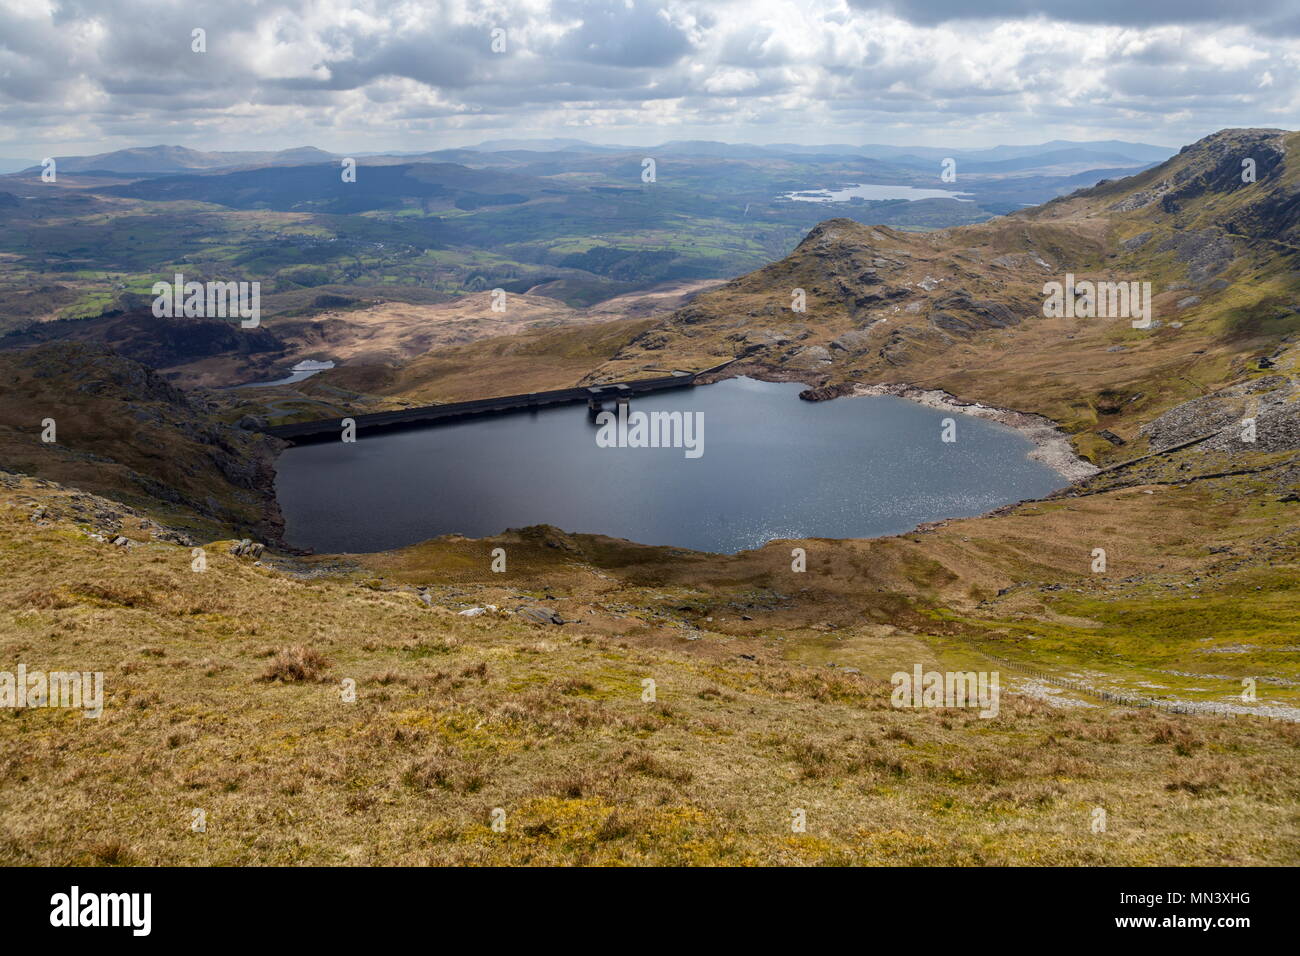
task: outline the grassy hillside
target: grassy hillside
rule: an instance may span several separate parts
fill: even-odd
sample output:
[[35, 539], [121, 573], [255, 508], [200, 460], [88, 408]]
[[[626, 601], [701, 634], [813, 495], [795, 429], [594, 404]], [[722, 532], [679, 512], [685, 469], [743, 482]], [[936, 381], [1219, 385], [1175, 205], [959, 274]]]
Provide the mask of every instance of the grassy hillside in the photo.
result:
[[[1261, 375], [1260, 363], [1300, 334], [1300, 283], [1296, 279], [1297, 135], [1274, 131], [1228, 131], [1205, 140], [1142, 175], [1097, 187], [1027, 212], [960, 229], [914, 235], [839, 219], [820, 224], [789, 257], [698, 297], [670, 320], [644, 333], [600, 370], [611, 375], [631, 374], [667, 354], [700, 368], [737, 355], [748, 359], [728, 374], [748, 371], [824, 385], [851, 382], [907, 382], [983, 402], [1042, 414], [1064, 425], [1082, 454], [1105, 465], [1132, 455], [1099, 435], [1106, 430], [1132, 441], [1143, 424], [1177, 404]], [[1067, 271], [1082, 279], [1151, 282], [1156, 320], [1150, 330], [1133, 329], [1129, 320], [1043, 318], [1044, 283], [1063, 280]], [[1257, 155], [1257, 182], [1240, 183], [1240, 158]], [[806, 312], [791, 310], [795, 289], [805, 291]]]
[[[511, 607], [548, 605], [524, 575], [492, 588], [444, 582], [426, 589], [278, 570], [229, 555], [213, 542], [207, 572], [192, 572], [189, 548], [153, 541], [125, 549], [97, 543], [57, 516], [31, 521], [31, 499], [58, 499], [58, 491], [11, 479], [0, 498], [4, 659], [105, 671], [107, 708], [98, 721], [51, 710], [5, 711], [0, 859], [7, 863], [167, 864], [586, 863], [727, 864], [1285, 864], [1297, 860], [1296, 725], [1240, 719], [1171, 717], [1147, 711], [1055, 707], [1017, 691], [1003, 696], [999, 717], [984, 721], [968, 710], [898, 710], [889, 705], [889, 684], [876, 675], [782, 660], [775, 634], [684, 633], [667, 621], [645, 621], [614, 634], [598, 620], [534, 626], [518, 615], [462, 617], [455, 610], [509, 591]], [[627, 615], [631, 600], [682, 600], [682, 584], [622, 585], [603, 602]], [[904, 633], [874, 641], [897, 658], [949, 664], [956, 658]], [[595, 581], [610, 571], [570, 554], [565, 573]], [[1090, 832], [1093, 808], [1108, 810], [1107, 832]], [[790, 832], [794, 809], [806, 811], [807, 833]], [[206, 833], [190, 831], [193, 809], [206, 811]], [[340, 699], [343, 679], [356, 681], [356, 702]], [[505, 832], [490, 828], [495, 808], [505, 810]], [[656, 701], [641, 700], [646, 678], [655, 681]], [[858, 627], [841, 636], [858, 640], [877, 633]], [[524, 556], [546, 549], [510, 541]]]
[[[266, 436], [222, 422], [217, 405], [196, 393], [180, 391], [149, 369], [102, 346], [60, 342], [33, 350], [0, 352], [0, 467], [41, 476], [113, 497], [154, 514], [163, 523], [191, 527], [200, 534], [222, 529], [276, 539], [282, 525], [273, 494], [273, 458], [280, 446]], [[47, 433], [45, 422], [53, 421], [53, 433]]]
[[[134, 362], [68, 343], [3, 355], [1, 463], [0, 482], [0, 661], [104, 671], [108, 706], [98, 721], [55, 710], [0, 710], [0, 861], [16, 863], [719, 863], [1295, 865], [1300, 859], [1300, 624], [1300, 443], [1294, 134], [1237, 130], [1210, 138], [1145, 174], [985, 224], [920, 236], [836, 219], [815, 228], [790, 257], [699, 296], [671, 315], [535, 329], [439, 349], [408, 362], [357, 364], [312, 378], [295, 397], [200, 397], [174, 389]], [[466, 398], [708, 365], [737, 355], [732, 372], [805, 382], [846, 403], [875, 383], [910, 383], [1060, 421], [1075, 449], [1102, 467], [1053, 496], [883, 539], [782, 541], [728, 557], [533, 527], [478, 541], [452, 536], [373, 555], [290, 555], [277, 547], [267, 469], [242, 486], [238, 462], [267, 462], [275, 450], [231, 423], [247, 412], [327, 410]], [[1065, 273], [1153, 282], [1159, 326], [1139, 331], [1124, 320], [1042, 318], [1042, 284]], [[1000, 672], [1001, 713], [891, 707], [889, 675], [914, 667]], [[230, 551], [260, 514], [269, 550], [257, 560]], [[1230, 175], [1244, 148], [1259, 158], [1256, 191], [1241, 194]], [[55, 408], [60, 446], [39, 442], [39, 421]], [[508, 572], [489, 570], [494, 547], [507, 550]], [[205, 547], [207, 570], [191, 571], [192, 544]], [[808, 311], [790, 312], [792, 288], [806, 290]], [[807, 572], [792, 571], [791, 548], [807, 550]], [[207, 833], [190, 830], [193, 809], [207, 811]], [[807, 833], [791, 832], [793, 810], [806, 811]], [[1095, 808], [1107, 810], [1107, 831], [1091, 832]], [[1242, 679], [1256, 681], [1258, 701], [1242, 701]], [[1116, 695], [1180, 711], [1118, 704]]]

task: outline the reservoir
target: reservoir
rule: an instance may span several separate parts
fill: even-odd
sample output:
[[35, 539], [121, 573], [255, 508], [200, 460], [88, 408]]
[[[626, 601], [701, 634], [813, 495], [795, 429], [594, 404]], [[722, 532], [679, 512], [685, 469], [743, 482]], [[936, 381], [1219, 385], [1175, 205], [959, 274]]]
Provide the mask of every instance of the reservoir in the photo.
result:
[[[603, 446], [596, 441], [601, 429], [580, 403], [399, 431], [362, 434], [354, 444], [335, 441], [290, 447], [277, 459], [277, 490], [289, 544], [322, 552], [367, 552], [401, 547], [450, 532], [478, 538], [534, 524], [551, 524], [567, 531], [603, 534], [644, 543], [730, 553], [760, 546], [771, 539], [871, 537], [905, 532], [924, 522], [977, 514], [1017, 500], [1040, 497], [1069, 483], [1054, 470], [1026, 457], [1033, 447], [1021, 434], [1005, 426], [891, 397], [848, 397], [814, 404], [797, 399], [805, 385], [737, 378], [710, 385], [638, 396], [631, 402], [631, 412], [681, 412], [701, 424], [696, 448]], [[942, 442], [944, 418], [954, 418], [956, 441]]]
[[332, 361], [319, 361], [307, 360], [298, 363], [290, 369], [289, 374], [284, 377], [268, 381], [248, 383], [235, 386], [228, 386], [229, 388], [260, 387], [270, 387], [291, 384], [304, 380], [321, 371], [334, 368], [336, 364]]
[[905, 199], [911, 201], [926, 199], [952, 199], [958, 201], [973, 201], [966, 198], [970, 193], [942, 189], [922, 188], [905, 185], [852, 184], [841, 187], [785, 193], [782, 198], [793, 201], [808, 202], [846, 202], [856, 198], [872, 201]]

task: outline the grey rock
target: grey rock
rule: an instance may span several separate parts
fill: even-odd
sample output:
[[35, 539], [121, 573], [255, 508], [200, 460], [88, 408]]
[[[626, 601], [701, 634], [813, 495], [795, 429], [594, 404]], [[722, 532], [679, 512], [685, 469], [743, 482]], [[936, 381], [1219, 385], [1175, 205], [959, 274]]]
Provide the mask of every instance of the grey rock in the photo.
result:
[[1187, 276], [1190, 283], [1197, 284], [1209, 280], [1230, 265], [1235, 255], [1232, 241], [1227, 235], [1217, 229], [1206, 229], [1179, 233], [1161, 243], [1157, 248], [1161, 252], [1172, 250], [1178, 260], [1188, 264]]
[[517, 609], [516, 614], [533, 623], [541, 624], [562, 625], [565, 620], [557, 613], [547, 608], [525, 606]]
[[853, 330], [842, 334], [831, 342], [830, 348], [848, 352], [858, 352], [866, 350], [869, 345], [870, 335], [864, 331]]
[[830, 362], [833, 358], [826, 347], [818, 345], [804, 347], [795, 353], [792, 364], [804, 367], [808, 367]]
[[230, 553], [235, 556], [244, 557], [260, 558], [264, 550], [264, 545], [254, 542], [249, 539], [243, 539], [231, 546]]

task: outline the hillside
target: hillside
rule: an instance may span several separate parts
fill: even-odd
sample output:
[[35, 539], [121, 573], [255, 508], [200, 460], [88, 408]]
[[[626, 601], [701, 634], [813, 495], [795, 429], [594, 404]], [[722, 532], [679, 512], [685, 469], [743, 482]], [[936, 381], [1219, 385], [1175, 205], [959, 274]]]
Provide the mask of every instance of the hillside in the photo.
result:
[[[1036, 412], [1061, 423], [1084, 455], [1104, 465], [1144, 449], [1140, 426], [1180, 402], [1263, 375], [1260, 358], [1272, 363], [1300, 329], [1300, 303], [1296, 267], [1300, 135], [1271, 131], [1228, 131], [1208, 138], [1144, 174], [1093, 188], [1015, 215], [956, 230], [914, 234], [834, 219], [816, 227], [789, 257], [700, 296], [668, 322], [647, 331], [600, 369], [601, 374], [627, 375], [669, 353], [703, 368], [734, 355], [744, 357], [750, 370], [830, 387], [853, 382], [906, 383], [945, 390], [962, 398]], [[1152, 330], [1135, 330], [1127, 320], [1043, 318], [1044, 283], [1063, 280], [1068, 271], [1078, 278], [1151, 282], [1155, 319]], [[1257, 156], [1258, 181], [1240, 183], [1241, 160], [1247, 153]], [[806, 290], [807, 312], [795, 313], [790, 308], [794, 289]], [[1105, 431], [1137, 444], [1121, 449], [1099, 436]]]
[[259, 165], [296, 165], [330, 160], [331, 154], [313, 147], [304, 147], [275, 151], [200, 151], [181, 146], [160, 146], [133, 148], [86, 156], [54, 156], [58, 171], [68, 173], [103, 171], [132, 174], [159, 174], [187, 172], [193, 170], [210, 170]]
[[[177, 389], [151, 370], [102, 346], [58, 343], [27, 351], [0, 351], [0, 461], [5, 469], [41, 476], [110, 496], [147, 512], [164, 524], [188, 527], [201, 536], [223, 528], [269, 539], [277, 539], [281, 523], [273, 492], [275, 442], [265, 436], [224, 422], [217, 406], [202, 395]], [[43, 421], [54, 420], [54, 442], [42, 441]]]
[[[821, 203], [790, 200], [789, 194], [861, 183], [928, 190], [932, 199], [856, 199], [843, 207], [852, 219], [911, 231], [979, 222], [1148, 165], [1151, 148], [1119, 144], [1090, 149], [1071, 144], [987, 152], [946, 151], [962, 162], [960, 189], [940, 182], [938, 158], [907, 156], [878, 161], [853, 148], [765, 148], [752, 145], [684, 142], [615, 150], [572, 144], [567, 149], [450, 149], [404, 154], [359, 153], [356, 179], [344, 181], [340, 156], [307, 147], [279, 151], [209, 152], [166, 146], [131, 148], [100, 155], [56, 157], [58, 178], [46, 183], [36, 167], [0, 177], [0, 333], [58, 319], [108, 318], [140, 308], [154, 282], [181, 272], [201, 279], [259, 281], [267, 319], [315, 315], [339, 300], [427, 304], [499, 287], [515, 293], [546, 284], [550, 295], [577, 309], [668, 282], [720, 281], [786, 255], [827, 214]], [[657, 162], [654, 182], [641, 182], [645, 158]], [[981, 171], [985, 161], [1012, 163]]]
[[[319, 579], [234, 556], [213, 542], [206, 573], [192, 573], [190, 549], [154, 539], [126, 548], [96, 543], [60, 514], [61, 490], [11, 478], [0, 488], [5, 655], [71, 661], [107, 674], [106, 716], [19, 712], [3, 722], [5, 773], [0, 784], [0, 859], [7, 863], [153, 864], [638, 863], [669, 864], [1186, 864], [1190, 841], [1201, 864], [1295, 863], [1296, 725], [1048, 704], [1032, 681], [1008, 678], [999, 718], [988, 722], [969, 711], [894, 710], [883, 673], [901, 656], [942, 666], [988, 664], [888, 624], [826, 624], [819, 643], [852, 642], [840, 669], [782, 660], [782, 644], [797, 643], [785, 585], [735, 591], [729, 603], [707, 586], [663, 579], [650, 583], [594, 540], [515, 537], [461, 549], [445, 558], [468, 570], [489, 543], [509, 546], [524, 568], [506, 584], [478, 585], [442, 564], [425, 587], [343, 578]], [[525, 615], [463, 617], [455, 612], [491, 600], [511, 609], [559, 607], [567, 624], [531, 623]], [[588, 616], [546, 599], [584, 589], [608, 610]], [[547, 540], [576, 548], [557, 575]], [[1089, 832], [1095, 806], [1110, 809], [1108, 832]], [[807, 811], [807, 834], [790, 833], [792, 809]], [[192, 808], [206, 811], [206, 833], [191, 833]], [[356, 681], [356, 703], [339, 699], [342, 679]], [[491, 812], [506, 809], [507, 832], [492, 832]], [[31, 553], [42, 554], [42, 580], [27, 576]], [[641, 700], [646, 677], [656, 681], [656, 701]], [[72, 810], [88, 800], [106, 811], [88, 816]], [[907, 605], [878, 596], [886, 617]]]
[[[273, 397], [186, 392], [98, 344], [55, 342], [0, 354], [0, 657], [105, 672], [105, 716], [10, 710], [0, 722], [0, 862], [114, 864], [673, 863], [762, 864], [1295, 865], [1300, 859], [1300, 656], [1300, 273], [1295, 262], [1300, 133], [1237, 129], [1206, 138], [1149, 171], [982, 224], [918, 234], [834, 218], [814, 228], [788, 257], [696, 296], [674, 312], [511, 331], [405, 358], [354, 362]], [[1075, 484], [1052, 496], [882, 539], [778, 541], [731, 557], [650, 546], [541, 526], [476, 541], [453, 535], [389, 553], [294, 555], [281, 546], [271, 484], [276, 446], [250, 429], [256, 417], [454, 399], [709, 366], [739, 356], [724, 373], [807, 382], [809, 398], [843, 402], [882, 388], [969, 414], [1006, 415], [1080, 457]], [[1001, 713], [890, 706], [890, 674], [912, 667], [1001, 671]], [[1043, 318], [1043, 285], [1065, 275], [1152, 282], [1156, 320]], [[267, 543], [265, 554], [233, 553], [241, 536]], [[38, 439], [47, 414], [60, 425], [56, 446]], [[489, 570], [494, 547], [510, 553], [508, 573]], [[791, 572], [791, 548], [807, 550], [807, 572]], [[1257, 181], [1240, 182], [1242, 157], [1256, 159]], [[193, 808], [208, 812], [207, 833], [189, 830]], [[807, 811], [808, 833], [791, 833], [792, 810]], [[1089, 827], [1095, 807], [1110, 814], [1106, 833]], [[790, 311], [793, 289], [806, 291], [807, 312]], [[1240, 698], [1245, 678], [1258, 682], [1258, 702]], [[193, 571], [193, 545], [204, 547], [207, 570]], [[489, 826], [496, 807], [507, 812], [504, 834]], [[1110, 556], [1104, 572], [1090, 569], [1095, 548]]]

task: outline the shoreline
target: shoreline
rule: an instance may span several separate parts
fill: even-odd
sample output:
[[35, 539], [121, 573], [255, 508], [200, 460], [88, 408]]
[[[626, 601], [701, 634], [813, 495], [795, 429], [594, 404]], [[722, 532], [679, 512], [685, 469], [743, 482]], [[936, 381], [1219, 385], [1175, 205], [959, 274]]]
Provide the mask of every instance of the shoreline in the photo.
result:
[[729, 366], [723, 374], [714, 373], [697, 381], [697, 385], [704, 385], [730, 378], [744, 376], [767, 382], [797, 382], [807, 385], [811, 392], [822, 392], [814, 397], [799, 396], [805, 400], [822, 401], [861, 396], [890, 396], [916, 402], [932, 409], [970, 415], [1010, 427], [1026, 437], [1033, 446], [1027, 457], [1056, 471], [1071, 486], [1098, 473], [1101, 469], [1076, 454], [1068, 436], [1055, 421], [1043, 415], [963, 400], [940, 388], [926, 388], [907, 383], [871, 383], [852, 381], [826, 386], [824, 377], [807, 371], [751, 365], [742, 359]]
[[1024, 435], [1034, 445], [1027, 457], [1051, 468], [1072, 484], [1097, 474], [1100, 469], [1076, 454], [1066, 434], [1050, 419], [1044, 416], [962, 400], [941, 389], [920, 387], [906, 383], [882, 384], [854, 383], [852, 391], [847, 393], [847, 397], [868, 396], [889, 396], [909, 400], [933, 409], [964, 414], [1005, 425]]
[[[821, 386], [827, 394], [810, 399], [801, 394], [801, 400], [822, 401], [848, 397], [888, 396], [907, 400], [935, 410], [964, 414], [1001, 424], [1018, 432], [1030, 441], [1032, 447], [1025, 457], [1053, 469], [1065, 482], [1067, 488], [1098, 473], [1100, 469], [1076, 454], [1067, 436], [1054, 421], [1042, 415], [962, 400], [942, 389], [924, 388], [907, 383], [874, 383], [846, 382], [834, 387]], [[739, 362], [722, 373], [712, 372], [696, 385], [702, 386], [741, 377], [776, 383], [799, 383], [817, 389], [809, 380], [812, 376], [780, 370], [744, 368]], [[839, 537], [835, 540], [881, 540], [929, 531], [955, 520], [990, 517], [1033, 498], [1004, 504], [978, 515], [944, 518], [923, 522], [907, 530], [864, 538]], [[289, 551], [301, 555], [328, 554], [291, 546], [281, 538], [276, 542]], [[738, 552], [698, 551], [703, 554], [732, 557]], [[760, 550], [781, 539], [773, 539], [742, 551]], [[402, 550], [408, 546], [358, 553], [375, 554]], [[649, 545], [629, 539], [618, 539], [646, 547], [675, 547]], [[497, 536], [488, 535], [474, 540], [486, 540]], [[445, 536], [439, 535], [427, 540], [435, 540]]]

